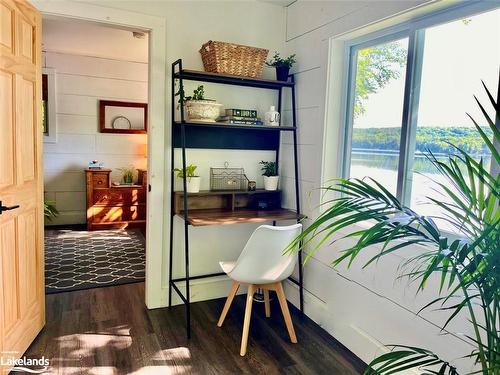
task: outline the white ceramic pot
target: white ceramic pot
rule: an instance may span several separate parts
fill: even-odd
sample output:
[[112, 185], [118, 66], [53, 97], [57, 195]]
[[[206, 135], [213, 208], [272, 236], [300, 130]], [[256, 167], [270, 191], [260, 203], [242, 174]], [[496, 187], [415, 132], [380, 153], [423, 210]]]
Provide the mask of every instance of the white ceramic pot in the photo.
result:
[[215, 122], [220, 115], [220, 107], [223, 105], [213, 101], [203, 100], [188, 100], [185, 106], [188, 120], [190, 121], [211, 122]]
[[270, 191], [274, 191], [278, 189], [279, 176], [264, 176], [264, 189]]
[[197, 176], [195, 177], [188, 177], [187, 180], [187, 192], [190, 193], [197, 193], [200, 191], [200, 187], [201, 177]]

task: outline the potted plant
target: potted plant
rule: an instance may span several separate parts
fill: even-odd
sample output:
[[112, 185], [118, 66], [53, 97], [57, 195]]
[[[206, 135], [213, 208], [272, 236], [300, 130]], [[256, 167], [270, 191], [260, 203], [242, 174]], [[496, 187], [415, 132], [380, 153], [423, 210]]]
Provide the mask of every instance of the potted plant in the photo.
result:
[[[194, 91], [192, 96], [184, 97], [184, 105], [186, 110], [187, 116], [189, 121], [212, 122], [216, 121], [220, 114], [220, 107], [223, 105], [218, 103], [214, 100], [205, 98], [204, 87], [203, 85], [199, 85]], [[179, 104], [181, 103], [181, 99], [179, 99]]]
[[122, 178], [124, 186], [125, 185], [133, 185], [134, 169], [131, 165], [130, 167], [119, 168], [119, 169], [122, 173]]
[[274, 57], [269, 61], [265, 64], [269, 66], [275, 67], [276, 71], [276, 79], [280, 81], [287, 81], [289, 73], [290, 68], [296, 63], [296, 56], [294, 53], [286, 58], [282, 58], [278, 52], [275, 52]]
[[264, 189], [270, 191], [274, 191], [278, 189], [278, 183], [279, 179], [276, 162], [270, 161], [262, 161], [258, 164], [262, 164], [261, 172], [264, 177]]
[[51, 201], [44, 201], [44, 216], [46, 220], [52, 221], [52, 219], [57, 217], [59, 214], [59, 213], [56, 207], [55, 202]]
[[[195, 174], [197, 167], [198, 166], [190, 164], [186, 168], [187, 188], [187, 192], [190, 193], [196, 193], [200, 191], [200, 187], [201, 177]], [[184, 178], [184, 173], [182, 169], [176, 168], [175, 167], [174, 172], [177, 172], [177, 177], [180, 178]]]
[[[326, 209], [287, 247], [289, 251], [307, 246], [308, 257], [325, 244], [347, 238], [354, 239], [354, 245], [342, 250], [333, 262], [333, 267], [345, 262], [350, 266], [357, 258], [368, 256], [363, 268], [390, 254], [396, 254], [409, 246], [421, 245], [420, 250], [402, 262], [399, 278], [408, 277], [410, 282], [417, 282], [419, 293], [426, 288], [434, 288], [435, 298], [423, 306], [419, 311], [434, 309], [447, 313], [448, 317], [441, 328], [445, 330], [456, 316], [464, 314], [470, 327], [462, 327], [470, 335], [464, 335], [473, 349], [463, 356], [473, 359], [478, 368], [472, 373], [487, 375], [500, 373], [498, 316], [500, 309], [500, 279], [499, 275], [500, 245], [500, 175], [489, 169], [483, 157], [478, 161], [476, 156], [453, 144], [448, 144], [454, 151], [446, 160], [428, 150], [427, 157], [444, 179], [434, 179], [443, 192], [444, 198], [427, 197], [430, 203], [439, 207], [445, 212], [436, 216], [455, 227], [458, 234], [452, 234], [438, 227], [432, 217], [420, 215], [402, 203], [379, 182], [372, 179], [338, 179], [336, 184], [323, 188], [339, 196], [321, 204]], [[408, 345], [390, 345], [391, 350], [374, 359], [368, 366], [364, 374], [394, 374], [414, 369], [421, 374], [459, 374], [455, 367], [429, 350]], [[500, 104], [486, 88], [487, 97], [496, 111], [492, 117], [484, 106], [475, 98], [485, 119], [481, 122], [490, 126], [482, 127], [469, 115], [485, 146], [491, 153], [491, 163], [500, 164], [500, 154], [498, 147], [500, 140]], [[338, 231], [347, 229], [346, 223], [354, 224], [360, 222], [367, 223], [339, 237]], [[375, 255], [369, 249], [379, 246]], [[500, 99], [500, 81], [496, 98]], [[427, 282], [436, 277], [437, 282]]]

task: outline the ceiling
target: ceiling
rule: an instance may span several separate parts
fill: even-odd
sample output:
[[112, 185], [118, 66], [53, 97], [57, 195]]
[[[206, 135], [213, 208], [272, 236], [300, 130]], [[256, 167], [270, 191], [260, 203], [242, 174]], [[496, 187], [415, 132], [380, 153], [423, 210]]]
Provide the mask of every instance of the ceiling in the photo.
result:
[[42, 49], [45, 51], [74, 54], [116, 59], [146, 63], [148, 60], [148, 33], [144, 34], [142, 39], [133, 36], [132, 30], [126, 30], [101, 24], [64, 18], [47, 17], [43, 18], [42, 39]]

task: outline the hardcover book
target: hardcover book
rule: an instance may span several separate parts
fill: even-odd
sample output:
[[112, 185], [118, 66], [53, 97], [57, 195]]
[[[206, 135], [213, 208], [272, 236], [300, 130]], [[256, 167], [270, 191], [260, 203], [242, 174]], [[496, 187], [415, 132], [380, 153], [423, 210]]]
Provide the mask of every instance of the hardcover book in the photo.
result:
[[260, 121], [261, 119], [262, 118], [256, 117], [250, 117], [234, 116], [230, 116], [224, 115], [219, 117], [218, 121], [237, 120], [256, 121]]
[[220, 121], [221, 123], [230, 124], [238, 124], [255, 125], [263, 125], [263, 122], [259, 120], [226, 120], [224, 121]]

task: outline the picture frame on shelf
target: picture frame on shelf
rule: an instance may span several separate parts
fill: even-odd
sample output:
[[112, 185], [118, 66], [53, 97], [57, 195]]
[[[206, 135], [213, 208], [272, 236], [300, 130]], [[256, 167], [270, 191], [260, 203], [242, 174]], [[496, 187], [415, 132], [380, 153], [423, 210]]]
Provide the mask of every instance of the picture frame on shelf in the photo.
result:
[[147, 134], [147, 117], [148, 107], [147, 103], [117, 101], [105, 100], [99, 100], [99, 127], [101, 133], [135, 134]]

